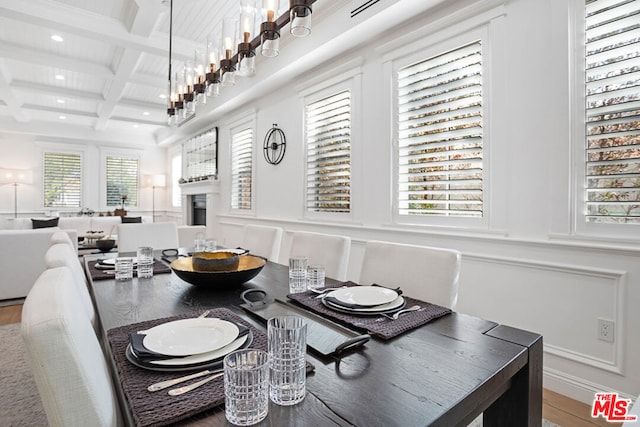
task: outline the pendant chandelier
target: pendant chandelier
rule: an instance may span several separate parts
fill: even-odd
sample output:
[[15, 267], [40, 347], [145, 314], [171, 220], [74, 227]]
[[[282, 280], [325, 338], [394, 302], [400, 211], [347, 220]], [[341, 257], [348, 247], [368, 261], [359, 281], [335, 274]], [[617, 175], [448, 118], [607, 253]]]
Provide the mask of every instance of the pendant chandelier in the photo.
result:
[[222, 87], [235, 86], [235, 75], [249, 77], [255, 74], [256, 51], [260, 48], [261, 56], [274, 57], [279, 54], [279, 42], [281, 29], [290, 23], [290, 33], [296, 37], [304, 37], [311, 33], [311, 23], [312, 5], [317, 0], [290, 0], [287, 12], [278, 17], [276, 15], [280, 8], [280, 0], [240, 0], [240, 18], [224, 18], [221, 33], [208, 35], [206, 48], [196, 48], [193, 61], [188, 61], [172, 73], [173, 0], [170, 0], [168, 89], [169, 93], [167, 106], [168, 124], [172, 126], [178, 126], [194, 116], [198, 105], [205, 105], [208, 99], [218, 96]]

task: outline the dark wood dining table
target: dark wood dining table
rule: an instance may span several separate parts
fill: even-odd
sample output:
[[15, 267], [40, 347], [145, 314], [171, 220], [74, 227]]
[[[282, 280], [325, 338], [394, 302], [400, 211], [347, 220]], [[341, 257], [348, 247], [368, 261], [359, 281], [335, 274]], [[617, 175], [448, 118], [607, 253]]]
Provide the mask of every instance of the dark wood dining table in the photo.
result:
[[[484, 426], [540, 427], [542, 420], [542, 337], [537, 334], [457, 312], [453, 312], [389, 340], [373, 338], [362, 346], [335, 357], [323, 357], [310, 351], [307, 357], [316, 370], [307, 377], [307, 395], [302, 403], [287, 408], [271, 404], [268, 416], [259, 426], [307, 426], [314, 427], [331, 425], [382, 426], [466, 426], [482, 413]], [[261, 272], [247, 283], [223, 289], [196, 287], [180, 279], [175, 273], [155, 275], [152, 280], [147, 279], [118, 282], [112, 279], [92, 281], [89, 274], [89, 284], [103, 338], [110, 329], [149, 320], [190, 313], [196, 315], [209, 308], [228, 307], [256, 328], [266, 331], [264, 323], [240, 308], [242, 292], [248, 289], [262, 289], [273, 297], [285, 300], [288, 292], [288, 268], [268, 261]], [[222, 406], [179, 423], [181, 425], [227, 426]], [[119, 391], [123, 415], [129, 425], [135, 425], [121, 388]], [[86, 255], [84, 259], [86, 271], [89, 263], [97, 261], [100, 255]], [[109, 346], [105, 345], [105, 351], [114, 363]], [[117, 389], [119, 380], [114, 368]], [[327, 285], [336, 282], [327, 278]]]

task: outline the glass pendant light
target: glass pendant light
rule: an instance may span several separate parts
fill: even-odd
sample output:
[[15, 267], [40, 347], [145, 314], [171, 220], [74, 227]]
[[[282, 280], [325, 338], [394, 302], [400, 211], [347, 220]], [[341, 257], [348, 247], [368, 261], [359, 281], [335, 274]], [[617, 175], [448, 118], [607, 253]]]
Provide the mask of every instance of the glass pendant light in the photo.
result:
[[261, 36], [261, 54], [266, 57], [276, 57], [279, 53], [279, 38], [280, 36], [278, 27], [275, 21], [276, 19], [276, 14], [279, 9], [279, 0], [262, 0], [262, 13]]

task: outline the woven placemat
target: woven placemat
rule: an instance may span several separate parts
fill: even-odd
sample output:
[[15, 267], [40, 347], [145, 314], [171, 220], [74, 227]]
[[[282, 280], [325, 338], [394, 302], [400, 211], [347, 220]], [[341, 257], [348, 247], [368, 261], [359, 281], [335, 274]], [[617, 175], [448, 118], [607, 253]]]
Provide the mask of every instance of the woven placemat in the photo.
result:
[[[198, 388], [183, 395], [174, 397], [167, 394], [168, 389], [152, 393], [147, 391], [147, 387], [153, 383], [183, 376], [189, 372], [179, 372], [173, 373], [150, 371], [135, 366], [126, 359], [125, 351], [129, 341], [129, 333], [149, 328], [169, 321], [192, 317], [194, 314], [186, 314], [119, 327], [108, 331], [107, 335], [112, 351], [119, 377], [131, 411], [137, 426], [162, 426], [174, 423], [220, 405], [224, 403], [224, 380], [222, 376]], [[265, 333], [252, 327], [238, 316], [226, 308], [211, 309], [209, 317], [216, 317], [249, 327], [253, 335], [253, 341], [251, 348], [267, 350], [267, 338]]]
[[[429, 322], [452, 312], [449, 308], [444, 307], [419, 300], [402, 295], [408, 307], [415, 305], [419, 305], [423, 308], [417, 311], [402, 314], [397, 320], [392, 320], [382, 316], [359, 315], [340, 312], [327, 308], [316, 294], [308, 291], [303, 293], [291, 294], [286, 296], [304, 307], [323, 316], [363, 330], [370, 334], [386, 340], [423, 325]], [[344, 286], [358, 286], [352, 282], [336, 283], [335, 287]]]
[[[96, 268], [95, 266], [96, 262], [90, 261], [88, 264], [90, 272], [91, 277], [93, 281], [99, 280], [114, 279], [115, 275], [113, 269], [105, 270]], [[171, 268], [164, 263], [154, 258], [153, 270], [154, 274], [158, 274], [171, 273]], [[137, 273], [137, 270], [134, 269], [134, 277]]]

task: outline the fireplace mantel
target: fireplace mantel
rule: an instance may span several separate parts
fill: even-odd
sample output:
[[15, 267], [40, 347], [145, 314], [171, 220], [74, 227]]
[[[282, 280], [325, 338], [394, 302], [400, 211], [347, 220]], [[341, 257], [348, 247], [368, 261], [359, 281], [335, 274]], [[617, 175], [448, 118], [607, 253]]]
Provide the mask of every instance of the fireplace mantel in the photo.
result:
[[183, 196], [198, 194], [218, 194], [220, 190], [219, 180], [202, 180], [204, 181], [186, 182], [188, 183], [179, 184], [180, 189]]

